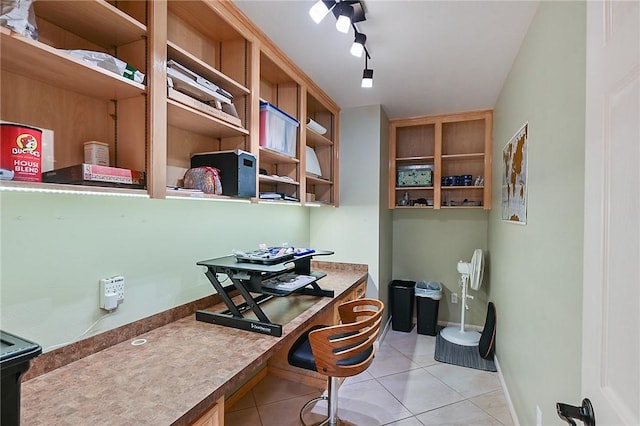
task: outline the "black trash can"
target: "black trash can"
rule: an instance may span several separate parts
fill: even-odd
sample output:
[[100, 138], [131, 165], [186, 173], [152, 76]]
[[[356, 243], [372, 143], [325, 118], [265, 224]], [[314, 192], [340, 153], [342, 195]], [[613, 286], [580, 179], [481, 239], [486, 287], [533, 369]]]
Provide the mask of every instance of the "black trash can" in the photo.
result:
[[36, 344], [4, 331], [0, 331], [1, 348], [0, 353], [1, 389], [0, 424], [3, 426], [20, 426], [21, 380], [23, 375], [29, 368], [31, 359], [41, 354], [42, 350], [40, 345]]
[[442, 295], [442, 284], [437, 282], [429, 281], [428, 282], [418, 281], [415, 287], [415, 293], [417, 300], [417, 334], [436, 336], [437, 332], [437, 328], [439, 301]]
[[390, 283], [389, 290], [389, 303], [391, 307], [392, 325], [392, 330], [399, 331], [410, 332], [413, 328], [414, 294], [415, 281], [394, 280]]

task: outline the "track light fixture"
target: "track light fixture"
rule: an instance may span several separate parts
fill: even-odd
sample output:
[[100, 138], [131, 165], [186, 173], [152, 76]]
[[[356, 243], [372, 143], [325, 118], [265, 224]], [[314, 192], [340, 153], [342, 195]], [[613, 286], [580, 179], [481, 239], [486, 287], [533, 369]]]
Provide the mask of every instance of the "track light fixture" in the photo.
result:
[[362, 57], [362, 53], [364, 52], [364, 47], [366, 40], [366, 35], [355, 30], [355, 36], [354, 41], [350, 50], [350, 53], [354, 56], [358, 57]]
[[315, 23], [319, 24], [324, 18], [337, 4], [332, 0], [327, 1], [325, 0], [318, 0], [311, 8], [309, 11], [309, 14]]
[[366, 20], [362, 0], [317, 0], [309, 10], [309, 14], [315, 23], [320, 23], [331, 10], [336, 19], [336, 29], [343, 33], [348, 33], [350, 28], [354, 28], [354, 41], [351, 47], [350, 51], [353, 56], [360, 57], [365, 53], [365, 67], [363, 74], [362, 87], [370, 88], [373, 84], [373, 70], [368, 68], [368, 61], [371, 57], [365, 44], [367, 39], [366, 35], [357, 30], [356, 23], [361, 22]]
[[353, 7], [345, 1], [341, 1], [341, 2], [337, 4], [337, 15], [336, 28], [338, 31], [347, 34], [351, 26], [354, 13]]
[[[361, 22], [366, 20], [363, 5], [361, 0], [317, 0], [309, 10], [309, 14], [316, 24], [320, 23], [331, 10], [337, 20], [342, 15], [340, 14], [346, 13], [350, 20], [348, 26], [351, 26], [356, 23]], [[351, 10], [352, 12], [343, 12], [343, 10]]]
[[369, 56], [368, 52], [365, 52], [365, 68], [363, 71], [363, 76], [361, 86], [363, 88], [371, 88], [373, 85], [373, 70], [368, 68], [368, 60]]

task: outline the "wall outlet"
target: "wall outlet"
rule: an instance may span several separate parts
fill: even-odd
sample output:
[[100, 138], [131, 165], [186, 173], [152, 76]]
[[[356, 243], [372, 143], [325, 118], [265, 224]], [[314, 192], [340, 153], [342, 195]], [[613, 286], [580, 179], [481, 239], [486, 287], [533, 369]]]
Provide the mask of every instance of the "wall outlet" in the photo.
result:
[[451, 303], [453, 304], [457, 304], [458, 302], [458, 297], [457, 293], [451, 293]]
[[100, 279], [100, 302], [99, 304], [100, 308], [110, 311], [117, 308], [124, 300], [124, 286], [125, 282], [123, 276], [115, 276], [110, 278]]
[[542, 416], [542, 412], [539, 406], [537, 404], [536, 409], [536, 426], [541, 426], [543, 425]]

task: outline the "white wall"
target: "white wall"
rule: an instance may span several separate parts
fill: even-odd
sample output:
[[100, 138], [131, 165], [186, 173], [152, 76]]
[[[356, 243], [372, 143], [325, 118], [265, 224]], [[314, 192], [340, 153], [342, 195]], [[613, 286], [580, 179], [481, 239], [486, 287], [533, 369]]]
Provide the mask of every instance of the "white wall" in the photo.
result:
[[[496, 303], [498, 318], [497, 355], [521, 424], [526, 425], [536, 424], [536, 404], [542, 409], [544, 424], [564, 424], [555, 413], [555, 403], [559, 401], [579, 402], [585, 395], [580, 395], [581, 378], [581, 321], [584, 179], [586, 24], [585, 2], [541, 2], [539, 8], [499, 97], [494, 114], [494, 176], [498, 177], [493, 186], [493, 209], [489, 215], [490, 297]], [[501, 221], [501, 201], [502, 147], [527, 120], [529, 125], [528, 176], [528, 210], [526, 227]]]
[[98, 306], [99, 279], [115, 275], [125, 275], [125, 302], [113, 313], [99, 321], [89, 335], [117, 327], [211, 294], [215, 291], [196, 262], [230, 254], [232, 249], [256, 249], [259, 243], [276, 244], [286, 242], [305, 246], [309, 244], [309, 208], [291, 206], [195, 200], [154, 200], [139, 198], [41, 193], [0, 192], [1, 218], [0, 328], [39, 343], [45, 349], [74, 339], [105, 314]]

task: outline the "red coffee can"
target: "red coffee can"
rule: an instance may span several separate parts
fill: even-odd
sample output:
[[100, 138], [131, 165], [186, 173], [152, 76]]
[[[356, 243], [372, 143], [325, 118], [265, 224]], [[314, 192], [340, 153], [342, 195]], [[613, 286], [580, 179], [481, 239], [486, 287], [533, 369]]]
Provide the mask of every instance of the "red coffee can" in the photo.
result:
[[41, 182], [42, 168], [42, 148], [41, 144], [42, 132], [40, 129], [18, 124], [0, 123], [0, 168], [13, 171], [14, 175], [13, 180], [20, 181]]

